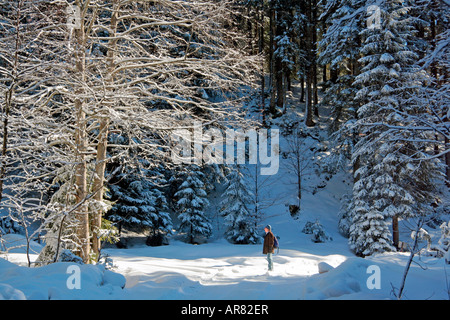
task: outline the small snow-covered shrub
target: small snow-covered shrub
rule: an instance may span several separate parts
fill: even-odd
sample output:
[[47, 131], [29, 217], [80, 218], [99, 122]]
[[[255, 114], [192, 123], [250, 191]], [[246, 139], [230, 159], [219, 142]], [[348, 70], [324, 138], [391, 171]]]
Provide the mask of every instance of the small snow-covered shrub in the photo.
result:
[[316, 243], [320, 243], [333, 240], [331, 236], [328, 235], [325, 231], [323, 227], [320, 223], [319, 220], [314, 221], [316, 222], [307, 221], [302, 231], [303, 233], [307, 234], [311, 234], [311, 240]]
[[446, 222], [448, 223], [444, 222], [442, 223], [440, 227], [441, 231], [441, 237], [439, 241], [438, 242], [446, 252], [450, 250], [450, 221]]
[[450, 264], [450, 221], [446, 222], [444, 222], [440, 225], [441, 233], [441, 237], [438, 242], [439, 249], [442, 251], [444, 257], [447, 264]]
[[[417, 234], [418, 240], [427, 240], [427, 245], [426, 249], [421, 250], [423, 255], [436, 257], [440, 258], [444, 257], [446, 259], [446, 263], [450, 263], [449, 259], [450, 255], [450, 221], [448, 222], [443, 222], [440, 226], [441, 232], [441, 236], [437, 244], [432, 244], [431, 237], [426, 230], [421, 228]], [[411, 237], [415, 240], [416, 233], [412, 231]]]
[[58, 258], [58, 262], [70, 262], [79, 264], [83, 264], [83, 259], [78, 256], [71, 251], [67, 249], [65, 249], [61, 251]]
[[348, 238], [350, 234], [350, 227], [352, 223], [351, 218], [352, 204], [353, 206], [352, 200], [352, 196], [349, 194], [343, 196], [342, 200], [342, 204], [338, 215], [339, 219], [338, 224], [338, 229], [341, 234], [345, 237]]

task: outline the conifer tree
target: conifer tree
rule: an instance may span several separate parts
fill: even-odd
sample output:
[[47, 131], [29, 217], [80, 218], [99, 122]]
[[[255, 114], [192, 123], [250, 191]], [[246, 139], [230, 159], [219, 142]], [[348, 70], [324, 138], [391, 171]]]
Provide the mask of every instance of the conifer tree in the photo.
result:
[[209, 220], [205, 214], [205, 210], [209, 203], [205, 189], [205, 185], [202, 180], [203, 174], [199, 169], [194, 169], [187, 172], [186, 178], [177, 191], [174, 196], [178, 198], [177, 205], [180, 211], [178, 217], [181, 221], [180, 230], [187, 232], [187, 238], [189, 243], [194, 244], [198, 241], [198, 237], [210, 238], [212, 231], [212, 227]]
[[124, 226], [146, 230], [151, 230], [151, 236], [161, 233], [170, 233], [172, 228], [172, 223], [166, 199], [163, 193], [152, 183], [148, 177], [135, 174], [126, 173], [119, 175], [117, 183], [111, 183], [109, 187], [112, 200], [116, 202], [108, 213], [108, 219], [120, 225], [120, 227]]
[[231, 242], [235, 244], [254, 244], [259, 242], [259, 237], [256, 228], [256, 224], [252, 215], [248, 207], [252, 200], [252, 195], [248, 190], [245, 178], [239, 167], [236, 167], [231, 170], [227, 177], [226, 191], [222, 194], [224, 198], [221, 203], [221, 207], [223, 208], [222, 215], [225, 219], [225, 224], [227, 228], [225, 232], [225, 237]]
[[[377, 3], [377, 7], [380, 11], [380, 24], [376, 26], [370, 25], [363, 31], [365, 42], [361, 52], [364, 56], [359, 60], [364, 66], [360, 75], [356, 77], [355, 85], [361, 85], [361, 89], [357, 92], [356, 98], [362, 105], [358, 110], [358, 119], [355, 128], [361, 137], [355, 146], [351, 161], [359, 161], [359, 168], [354, 173], [356, 182], [353, 189], [352, 223], [349, 240], [351, 248], [359, 255], [366, 256], [374, 253], [393, 250], [398, 245], [398, 219], [426, 213], [426, 204], [432, 197], [433, 180], [438, 174], [438, 167], [436, 162], [425, 163], [418, 161], [427, 150], [427, 146], [416, 139], [411, 139], [412, 131], [396, 129], [411, 127], [411, 115], [424, 114], [424, 107], [410, 99], [421, 85], [421, 73], [412, 66], [417, 56], [414, 51], [412, 35], [412, 21], [407, 15], [407, 9], [401, 0], [386, 0]], [[393, 238], [387, 224], [392, 218]]]

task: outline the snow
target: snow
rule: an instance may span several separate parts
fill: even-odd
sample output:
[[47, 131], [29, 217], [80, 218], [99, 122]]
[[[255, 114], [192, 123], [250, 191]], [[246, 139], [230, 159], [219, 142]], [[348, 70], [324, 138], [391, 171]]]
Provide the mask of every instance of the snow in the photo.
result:
[[56, 263], [41, 267], [35, 268], [29, 268], [15, 264], [4, 259], [0, 259], [0, 297], [8, 299], [52, 300], [71, 299], [108, 299], [109, 296], [113, 296], [116, 291], [122, 291], [121, 286], [125, 285], [125, 278], [121, 275], [110, 271], [99, 265], [76, 265], [80, 268], [81, 284], [80, 289], [71, 289], [67, 283], [70, 279], [69, 267], [74, 264], [64, 262]]
[[[302, 200], [302, 212], [300, 218], [295, 221], [288, 212], [266, 219], [280, 239], [280, 252], [274, 256], [274, 271], [268, 273], [266, 257], [262, 253], [262, 245], [233, 245], [218, 235], [205, 244], [193, 245], [173, 239], [168, 246], [152, 247], [146, 246], [144, 240], [127, 249], [108, 248], [103, 250], [113, 261], [112, 270], [106, 270], [103, 265], [81, 265], [81, 289], [69, 289], [67, 283], [69, 276], [67, 269], [72, 263], [56, 263], [43, 267], [26, 268], [26, 255], [17, 248], [15, 253], [0, 255], [0, 299], [96, 299], [141, 300], [145, 299], [174, 300], [209, 299], [220, 300], [368, 299], [395, 299], [392, 293], [393, 286], [398, 290], [409, 253], [386, 253], [363, 258], [355, 257], [348, 247], [347, 240], [337, 230], [337, 212], [339, 208], [339, 195], [343, 193], [342, 176], [336, 176], [328, 182], [328, 187], [320, 190], [314, 195], [306, 193]], [[413, 264], [406, 280], [405, 295], [406, 299], [448, 299], [445, 271], [445, 258], [421, 257], [420, 264]], [[315, 243], [310, 240], [310, 236], [301, 232], [305, 223], [317, 217], [334, 240], [323, 243]], [[369, 289], [367, 283], [370, 276], [368, 269], [373, 264], [380, 268], [380, 289]], [[272, 209], [288, 211], [284, 205], [280, 204]], [[215, 229], [216, 234], [225, 230], [224, 226]], [[325, 265], [328, 272], [319, 272]], [[19, 241], [20, 236], [14, 235], [15, 242]], [[34, 249], [39, 248], [39, 244], [33, 244]], [[32, 262], [38, 255], [31, 255]]]
[[[268, 196], [278, 199], [265, 212], [265, 219], [260, 223], [261, 235], [265, 225], [270, 224], [274, 233], [280, 237], [280, 252], [274, 255], [274, 270], [268, 273], [266, 256], [262, 254], [262, 244], [234, 245], [223, 239], [226, 225], [219, 215], [211, 219], [212, 236], [207, 242], [200, 245], [193, 245], [178, 240], [177, 235], [170, 236], [170, 244], [166, 246], [152, 247], [145, 245], [145, 238], [134, 242], [126, 249], [111, 247], [102, 250], [112, 261], [112, 267], [106, 269], [104, 265], [80, 265], [80, 288], [70, 288], [70, 269], [74, 264], [60, 262], [41, 267], [27, 267], [26, 249], [17, 247], [26, 244], [24, 237], [19, 235], [3, 235], [4, 245], [14, 250], [0, 255], [0, 299], [76, 299], [93, 300], [97, 299], [138, 300], [233, 300], [360, 299], [396, 299], [394, 292], [398, 292], [409, 255], [401, 252], [377, 254], [364, 258], [357, 257], [350, 251], [347, 239], [338, 232], [338, 215], [342, 199], [351, 189], [350, 178], [342, 174], [335, 174], [330, 180], [315, 174], [305, 176], [303, 184], [311, 189], [325, 183], [326, 187], [316, 188], [315, 192], [306, 191], [302, 194], [300, 214], [294, 219], [290, 214], [287, 206], [298, 200], [295, 196], [297, 191], [285, 159], [280, 156], [280, 168], [277, 175], [267, 177]], [[408, 275], [404, 291], [404, 299], [449, 299], [446, 271], [445, 259], [429, 256], [415, 257]], [[319, 221], [330, 240], [320, 243], [311, 242], [311, 235], [301, 232], [308, 221]], [[35, 261], [42, 245], [32, 242], [30, 260]], [[210, 210], [217, 210], [220, 198], [211, 200]], [[410, 242], [410, 232], [402, 232], [400, 241]], [[379, 287], [372, 288], [371, 280], [379, 281]], [[280, 139], [281, 151], [285, 150], [285, 141]], [[432, 241], [440, 239], [436, 232]], [[378, 275], [370, 270], [379, 270]]]
[[[7, 251], [10, 253], [26, 253], [26, 237], [16, 234], [5, 234], [0, 237], [3, 239], [4, 247], [0, 244], [0, 252], [3, 250]], [[34, 241], [30, 242], [30, 254], [38, 254], [42, 250], [43, 246]]]
[[[16, 263], [0, 259], [0, 299], [86, 299], [181, 300], [188, 299], [241, 300], [342, 299], [394, 299], [391, 292], [393, 286], [398, 288], [408, 256], [406, 253], [384, 254], [364, 259], [355, 257], [350, 254], [328, 254], [333, 250], [331, 245], [313, 243], [306, 238], [303, 250], [289, 245], [274, 256], [274, 271], [267, 273], [266, 258], [261, 254], [260, 245], [232, 245], [224, 240], [220, 240], [197, 246], [175, 241], [168, 246], [152, 247], [140, 245], [130, 249], [107, 249], [115, 264], [114, 272], [105, 269], [101, 265], [81, 265], [81, 289], [71, 289], [67, 287], [68, 274], [67, 269], [72, 263], [55, 263], [44, 267], [30, 268], [17, 265], [24, 260], [24, 254], [10, 254], [8, 258]], [[421, 262], [427, 264], [427, 269], [423, 270], [417, 265], [412, 267], [407, 279], [405, 292], [407, 299], [448, 299], [445, 282], [444, 259], [429, 258]], [[369, 290], [366, 283], [370, 275], [366, 272], [372, 264], [380, 267], [381, 288]], [[319, 267], [327, 266], [328, 272], [319, 273]]]

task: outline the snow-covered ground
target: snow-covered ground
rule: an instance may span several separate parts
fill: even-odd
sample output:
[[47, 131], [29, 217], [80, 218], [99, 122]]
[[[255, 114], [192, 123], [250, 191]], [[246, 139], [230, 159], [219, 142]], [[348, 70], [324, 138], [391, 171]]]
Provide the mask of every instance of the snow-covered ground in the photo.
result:
[[[331, 188], [325, 188], [314, 195], [306, 194], [303, 203], [304, 215], [295, 220], [287, 213], [267, 219], [267, 223], [271, 223], [275, 234], [280, 236], [281, 250], [274, 257], [274, 271], [267, 274], [267, 263], [261, 245], [232, 245], [220, 237], [205, 244], [195, 246], [173, 239], [169, 246], [151, 247], [139, 242], [127, 249], [108, 248], [103, 250], [113, 259], [114, 268], [110, 271], [101, 266], [81, 265], [80, 289], [70, 289], [67, 283], [72, 274], [68, 269], [71, 263], [56, 263], [45, 267], [29, 268], [23, 266], [27, 261], [22, 249], [13, 249], [11, 253], [0, 258], [0, 298], [9, 299], [186, 299], [226, 300], [329, 299], [396, 299], [392, 292], [398, 291], [409, 253], [388, 253], [363, 259], [354, 256], [348, 249], [347, 240], [338, 233], [335, 218], [339, 202], [336, 195], [338, 191]], [[449, 299], [444, 259], [422, 257], [420, 264], [413, 264], [407, 278], [404, 294], [405, 299]], [[325, 243], [313, 243], [308, 235], [301, 232], [304, 223], [312, 217], [320, 219], [333, 240]], [[379, 266], [380, 288], [370, 289], [375, 274], [369, 266]], [[318, 266], [322, 261], [334, 268], [320, 275]], [[10, 236], [10, 243], [19, 244], [20, 236]], [[33, 249], [39, 250], [39, 245], [33, 243]], [[336, 177], [330, 183], [337, 183], [340, 178]], [[279, 204], [280, 211], [285, 205]], [[31, 255], [32, 261], [37, 255]]]
[[[27, 259], [23, 248], [12, 248], [24, 242], [23, 237], [16, 235], [5, 235], [6, 246], [11, 248], [8, 254], [0, 255], [0, 299], [171, 299], [242, 300], [341, 299], [395, 299], [393, 292], [398, 292], [409, 253], [387, 253], [365, 258], [355, 257], [348, 247], [347, 240], [338, 232], [337, 223], [341, 197], [349, 190], [345, 175], [335, 175], [324, 187], [325, 179], [314, 174], [305, 178], [304, 184], [312, 188], [321, 185], [314, 194], [311, 190], [303, 192], [300, 214], [296, 220], [289, 214], [287, 204], [292, 204], [295, 199], [296, 186], [281, 156], [280, 170], [277, 175], [269, 177], [265, 188], [266, 196], [278, 200], [266, 209], [266, 218], [261, 224], [261, 234], [265, 224], [271, 224], [275, 234], [280, 237], [280, 251], [274, 258], [274, 271], [268, 273], [266, 257], [262, 253], [262, 245], [232, 245], [222, 238], [224, 228], [219, 218], [213, 218], [214, 234], [207, 244], [191, 245], [172, 238], [169, 246], [153, 247], [146, 246], [144, 238], [127, 249], [107, 248], [103, 250], [113, 261], [113, 270], [106, 270], [104, 266], [83, 265], [79, 270], [79, 288], [71, 288], [75, 277], [70, 263], [56, 263], [45, 267], [33, 268], [26, 267]], [[416, 257], [407, 278], [403, 299], [449, 299], [450, 265], [445, 265], [444, 258]], [[332, 240], [324, 243], [313, 243], [309, 235], [301, 232], [306, 222], [318, 219]], [[41, 247], [33, 242], [31, 260], [35, 260]], [[319, 265], [332, 267], [327, 273], [319, 273]], [[401, 233], [402, 241], [410, 241], [409, 232]], [[212, 198], [210, 210], [214, 210], [216, 202]]]

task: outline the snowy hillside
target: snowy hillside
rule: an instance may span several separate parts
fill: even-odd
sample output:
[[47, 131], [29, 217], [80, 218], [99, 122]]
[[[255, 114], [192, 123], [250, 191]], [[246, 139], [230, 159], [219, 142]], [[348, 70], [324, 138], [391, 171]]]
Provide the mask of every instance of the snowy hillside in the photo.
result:
[[[105, 249], [106, 253], [113, 259], [115, 273], [106, 270], [101, 266], [86, 265], [81, 267], [81, 288], [69, 290], [67, 284], [69, 263], [56, 263], [46, 267], [34, 268], [20, 267], [1, 258], [0, 271], [0, 294], [3, 299], [182, 299], [266, 300], [317, 299], [394, 299], [391, 290], [399, 286], [408, 257], [408, 253], [388, 253], [367, 258], [357, 258], [348, 250], [347, 239], [343, 238], [330, 223], [336, 209], [328, 205], [335, 201], [332, 196], [319, 192], [315, 198], [311, 197], [310, 204], [317, 216], [323, 219], [333, 240], [326, 243], [312, 243], [310, 236], [300, 232], [303, 226], [301, 220], [292, 221], [288, 215], [268, 222], [273, 224], [274, 232], [280, 236], [281, 246], [280, 252], [274, 257], [274, 272], [267, 273], [267, 264], [260, 245], [233, 245], [222, 239], [209, 243], [195, 246], [174, 240], [169, 246], [149, 247], [143, 243], [128, 249]], [[407, 279], [405, 293], [406, 299], [448, 299], [444, 260], [423, 257], [420, 263], [424, 270], [418, 265], [413, 265]], [[381, 289], [368, 289], [367, 282], [371, 274], [368, 269], [372, 264], [380, 267]], [[12, 253], [2, 257], [17, 263], [25, 263], [25, 254]], [[319, 274], [318, 264], [324, 262], [335, 268], [325, 273]], [[121, 289], [124, 280], [118, 273], [126, 278], [125, 288]]]
[[[34, 268], [21, 267], [17, 264], [27, 264], [23, 249], [15, 249], [0, 258], [0, 298], [7, 299], [176, 299], [250, 300], [334, 299], [396, 299], [392, 292], [397, 291], [410, 253], [387, 253], [359, 259], [349, 249], [347, 240], [338, 232], [337, 223], [340, 199], [348, 187], [345, 176], [335, 175], [321, 188], [316, 188], [316, 192], [304, 192], [301, 203], [301, 211], [297, 218], [291, 217], [287, 206], [295, 197], [295, 186], [290, 182], [292, 177], [285, 164], [286, 159], [281, 159], [280, 171], [269, 185], [269, 194], [278, 200], [265, 213], [266, 219], [261, 222], [261, 227], [270, 223], [275, 234], [280, 237], [281, 250], [274, 257], [274, 271], [268, 273], [266, 257], [262, 253], [262, 245], [234, 245], [223, 239], [224, 226], [222, 220], [218, 218], [212, 223], [214, 227], [212, 240], [205, 244], [193, 245], [178, 241], [175, 235], [168, 246], [152, 247], [146, 246], [144, 236], [127, 249], [108, 248], [103, 250], [114, 262], [110, 272], [102, 266], [85, 265], [81, 267], [81, 289], [69, 289], [67, 283], [71, 273], [66, 272], [71, 263], [56, 263], [46, 267]], [[421, 257], [419, 264], [413, 264], [407, 278], [404, 294], [405, 299], [449, 299], [449, 294], [444, 259]], [[321, 243], [311, 242], [311, 235], [301, 232], [307, 221], [320, 221], [331, 240]], [[323, 183], [323, 177], [313, 174], [304, 183], [312, 187]], [[372, 266], [379, 267], [379, 287], [372, 288]], [[9, 237], [11, 246], [20, 242], [20, 236]], [[210, 213], [214, 212], [216, 203], [211, 200]], [[409, 234], [405, 232], [401, 240], [408, 241]], [[320, 274], [319, 265], [329, 271]], [[39, 245], [33, 244], [32, 248], [38, 253]], [[282, 151], [285, 143], [281, 140]], [[32, 261], [37, 256], [31, 255]]]

